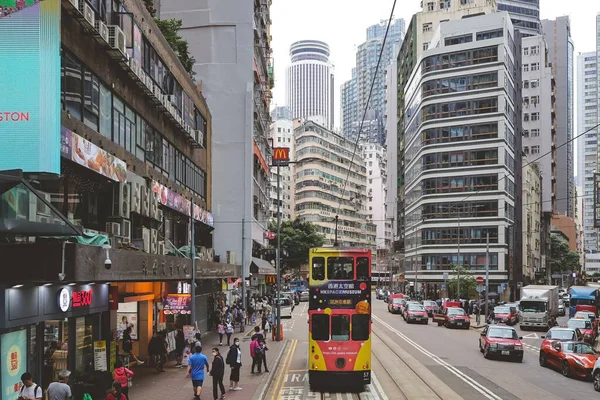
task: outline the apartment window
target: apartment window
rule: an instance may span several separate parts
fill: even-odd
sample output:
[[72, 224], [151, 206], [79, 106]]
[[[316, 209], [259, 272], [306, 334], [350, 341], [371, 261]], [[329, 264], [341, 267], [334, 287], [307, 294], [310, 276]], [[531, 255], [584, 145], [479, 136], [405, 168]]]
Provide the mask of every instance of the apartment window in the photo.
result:
[[99, 82], [98, 78], [89, 71], [87, 69], [84, 74], [84, 124], [98, 132], [99, 116], [99, 109], [100, 97]]
[[539, 80], [532, 80], [531, 82], [530, 80], [531, 88], [537, 88], [539, 85]]
[[472, 4], [473, 2], [473, 0], [460, 0], [460, 5], [465, 5]]
[[532, 46], [531, 49], [531, 55], [535, 55], [539, 53], [539, 46]]
[[523, 50], [523, 55], [527, 56], [528, 54], [529, 56], [529, 49], [528, 47], [524, 47]]
[[531, 116], [531, 120], [534, 121], [538, 121], [539, 119], [540, 114], [536, 112], [537, 113], [532, 113]]
[[530, 151], [529, 152], [529, 147], [525, 146], [524, 148], [523, 146], [523, 151], [525, 155], [529, 155]]
[[524, 81], [523, 82], [523, 88], [529, 88], [530, 86], [529, 82], [530, 81], [526, 80]]
[[440, 3], [440, 9], [447, 9], [451, 8], [451, 0], [441, 0]]
[[432, 2], [428, 2], [427, 5], [427, 10], [430, 11], [434, 11], [435, 6], [434, 4], [436, 3]]
[[528, 113], [524, 113], [523, 116], [524, 123], [525, 122], [529, 122], [530, 118]]
[[532, 71], [536, 71], [539, 70], [539, 63], [532, 63], [531, 65], [531, 69]]
[[532, 96], [531, 98], [531, 102], [534, 106], [538, 104], [539, 102], [539, 96]]
[[522, 136], [526, 138], [528, 138], [530, 133], [529, 130], [523, 130], [523, 132]]
[[423, 51], [428, 50], [429, 46], [429, 42], [425, 42], [424, 44], [423, 42]]
[[540, 133], [540, 130], [538, 129], [532, 129], [531, 132], [531, 137], [539, 137]]
[[529, 70], [529, 64], [523, 64], [523, 72], [528, 72]]
[[99, 113], [99, 133], [104, 136], [110, 139], [112, 138], [112, 92], [104, 85], [100, 84], [99, 99], [100, 104]]
[[445, 46], [455, 45], [472, 42], [473, 40], [472, 34], [466, 34], [468, 35], [463, 35], [445, 38]]
[[523, 102], [524, 106], [528, 106], [529, 104], [529, 97], [523, 97]]
[[428, 32], [433, 30], [433, 24], [431, 23], [426, 23], [424, 24], [423, 25], [423, 32]]
[[540, 146], [538, 145], [534, 145], [536, 146], [531, 146], [531, 154], [539, 154], [540, 150]]
[[503, 37], [503, 29], [499, 29], [490, 31], [482, 32], [478, 32], [476, 35], [476, 40], [479, 41], [483, 40], [487, 40], [495, 38]]

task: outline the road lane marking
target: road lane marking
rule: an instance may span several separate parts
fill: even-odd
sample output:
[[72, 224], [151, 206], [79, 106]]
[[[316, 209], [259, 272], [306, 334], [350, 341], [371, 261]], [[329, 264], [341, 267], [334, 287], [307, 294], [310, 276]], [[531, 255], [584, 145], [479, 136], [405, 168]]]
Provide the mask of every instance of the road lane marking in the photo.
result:
[[503, 399], [487, 388], [455, 367], [443, 360], [420, 345], [378, 317], [374, 315], [371, 317], [394, 333], [423, 354], [430, 358], [437, 363], [445, 368], [457, 377], [462, 380], [489, 400], [501, 400]]
[[371, 376], [372, 380], [372, 384], [375, 388], [377, 393], [378, 398], [382, 400], [389, 400], [382, 386], [374, 373], [372, 372]]
[[286, 375], [294, 355], [295, 350], [295, 346], [298, 340], [294, 339], [290, 342], [290, 346], [288, 352], [288, 353], [285, 357], [281, 368], [278, 372], [280, 376], [277, 378], [276, 385], [272, 394], [271, 400], [275, 400], [275, 399], [280, 397], [280, 393], [283, 383], [283, 379]]
[[538, 335], [535, 333], [532, 333], [528, 334], [524, 336], [521, 337], [524, 339], [539, 339]]

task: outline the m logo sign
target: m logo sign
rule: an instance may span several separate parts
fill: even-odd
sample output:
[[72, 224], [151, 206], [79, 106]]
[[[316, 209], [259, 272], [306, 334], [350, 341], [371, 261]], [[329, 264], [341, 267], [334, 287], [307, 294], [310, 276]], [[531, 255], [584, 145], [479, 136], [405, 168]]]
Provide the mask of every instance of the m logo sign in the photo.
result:
[[288, 166], [289, 164], [290, 158], [289, 156], [290, 148], [286, 147], [274, 147], [273, 150], [272, 166]]

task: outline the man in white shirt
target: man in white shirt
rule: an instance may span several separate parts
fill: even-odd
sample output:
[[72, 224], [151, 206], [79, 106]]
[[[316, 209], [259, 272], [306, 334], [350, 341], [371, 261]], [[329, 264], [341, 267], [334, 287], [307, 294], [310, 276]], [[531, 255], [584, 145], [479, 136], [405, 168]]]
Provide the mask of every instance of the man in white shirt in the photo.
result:
[[20, 389], [19, 396], [24, 400], [42, 400], [43, 394], [42, 387], [34, 383], [32, 379], [32, 374], [26, 371], [21, 377], [24, 386]]

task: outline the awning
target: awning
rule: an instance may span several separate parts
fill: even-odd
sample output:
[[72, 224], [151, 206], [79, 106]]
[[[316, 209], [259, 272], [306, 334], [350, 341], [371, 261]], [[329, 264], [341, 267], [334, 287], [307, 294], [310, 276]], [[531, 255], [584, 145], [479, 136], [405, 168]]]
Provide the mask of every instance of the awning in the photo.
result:
[[265, 275], [269, 275], [276, 274], [276, 269], [267, 261], [259, 258], [253, 257], [252, 262], [250, 268], [250, 272], [254, 274]]

